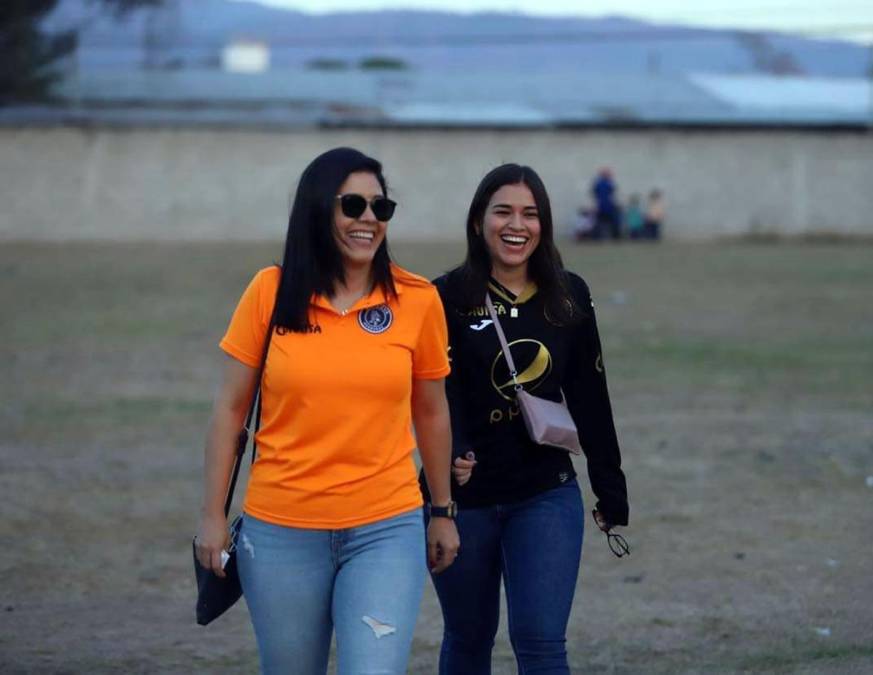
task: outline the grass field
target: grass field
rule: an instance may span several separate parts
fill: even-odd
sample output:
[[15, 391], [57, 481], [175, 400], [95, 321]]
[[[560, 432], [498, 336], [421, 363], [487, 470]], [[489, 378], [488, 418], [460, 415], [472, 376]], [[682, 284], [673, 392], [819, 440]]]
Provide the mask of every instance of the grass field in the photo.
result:
[[[614, 560], [600, 534], [588, 529], [568, 643], [573, 672], [618, 673], [773, 672], [873, 673], [873, 281], [873, 245], [726, 244], [564, 247], [566, 264], [588, 280], [594, 293], [630, 493], [632, 557]], [[221, 245], [3, 244], [0, 248], [0, 388], [0, 494], [3, 506], [0, 522], [0, 672], [127, 673], [253, 672], [258, 664], [253, 636], [242, 604], [206, 630], [194, 625], [190, 543], [198, 509], [202, 441], [221, 358], [216, 345], [234, 305], [252, 273], [280, 256], [280, 245]], [[434, 595], [428, 586], [418, 624], [410, 673], [435, 673], [442, 624]], [[433, 276], [459, 259], [459, 246], [396, 245], [397, 261], [415, 271]], [[504, 628], [495, 650], [495, 674], [516, 672]]]

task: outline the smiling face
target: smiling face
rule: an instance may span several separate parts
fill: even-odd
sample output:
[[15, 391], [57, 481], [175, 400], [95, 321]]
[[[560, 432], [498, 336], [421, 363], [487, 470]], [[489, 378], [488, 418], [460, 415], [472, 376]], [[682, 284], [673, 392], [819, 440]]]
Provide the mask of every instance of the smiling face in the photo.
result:
[[363, 266], [371, 265], [375, 254], [385, 238], [387, 223], [377, 220], [369, 204], [376, 196], [383, 196], [383, 190], [376, 176], [372, 173], [363, 171], [351, 173], [339, 188], [338, 195], [355, 194], [363, 196], [369, 202], [364, 212], [356, 218], [350, 218], [343, 213], [339, 199], [336, 200], [334, 207], [334, 237], [346, 267]]
[[541, 231], [538, 209], [531, 190], [523, 183], [502, 186], [492, 196], [485, 211], [481, 228], [481, 233], [491, 256], [492, 268], [507, 272], [517, 272], [522, 267], [526, 273], [528, 260], [539, 244]]

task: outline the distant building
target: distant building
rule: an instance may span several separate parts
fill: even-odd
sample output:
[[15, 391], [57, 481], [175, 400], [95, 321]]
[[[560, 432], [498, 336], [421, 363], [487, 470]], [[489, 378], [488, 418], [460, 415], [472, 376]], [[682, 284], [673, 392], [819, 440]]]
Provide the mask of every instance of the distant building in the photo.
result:
[[0, 110], [0, 125], [18, 121], [69, 122], [71, 116], [89, 123], [152, 124], [158, 114], [163, 124], [186, 126], [221, 123], [237, 127], [378, 124], [387, 127], [505, 127], [516, 128], [595, 127], [792, 128], [796, 129], [835, 128], [866, 130], [873, 122], [871, 82], [861, 78], [820, 78], [706, 74], [646, 75], [580, 72], [519, 73], [510, 79], [487, 72], [393, 71], [346, 69], [272, 69], [269, 43], [241, 40], [228, 44], [221, 52], [222, 69], [185, 69], [170, 71], [96, 69], [71, 74], [58, 90], [59, 104], [45, 111]]
[[663, 189], [671, 206], [663, 235], [668, 239], [702, 239], [726, 236], [873, 236], [873, 134], [870, 81], [859, 78], [822, 78], [703, 74], [646, 76], [620, 73], [562, 72], [519, 73], [510, 78], [486, 72], [271, 69], [269, 48], [262, 43], [235, 42], [224, 51], [224, 70], [146, 70], [94, 69], [74, 73], [59, 87], [56, 105], [0, 108], [0, 240], [72, 238], [149, 239], [279, 238], [286, 209], [282, 193], [319, 151], [350, 144], [383, 159], [402, 210], [390, 227], [394, 239], [461, 239], [468, 196], [487, 169], [510, 159], [537, 167], [550, 189], [557, 227], [567, 231], [587, 198], [589, 177], [604, 163], [614, 167], [627, 193]]
[[270, 69], [270, 49], [268, 44], [262, 42], [246, 40], [239, 40], [230, 43], [223, 48], [221, 58], [222, 69], [226, 72], [237, 73], [262, 73]]

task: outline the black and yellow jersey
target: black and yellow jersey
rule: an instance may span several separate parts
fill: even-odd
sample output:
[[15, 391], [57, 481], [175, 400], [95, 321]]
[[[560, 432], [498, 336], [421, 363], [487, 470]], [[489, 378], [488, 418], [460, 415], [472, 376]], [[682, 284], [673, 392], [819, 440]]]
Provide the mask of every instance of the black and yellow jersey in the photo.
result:
[[[446, 382], [452, 424], [453, 458], [474, 451], [477, 461], [471, 480], [461, 487], [452, 481], [453, 498], [462, 508], [519, 502], [577, 477], [567, 452], [532, 442], [529, 437], [514, 396], [514, 385], [494, 327], [484, 302], [469, 308], [454, 272], [433, 280], [442, 299], [447, 319], [452, 370]], [[612, 414], [595, 315], [587, 284], [578, 276], [568, 272], [569, 287], [582, 316], [574, 325], [558, 325], [548, 318], [542, 298], [532, 283], [518, 297], [492, 279], [488, 290], [511, 349], [521, 386], [537, 396], [558, 401], [563, 393], [576, 424], [587, 461], [590, 480], [598, 502], [597, 507], [612, 524], [625, 525], [628, 521], [627, 491]], [[427, 487], [422, 477], [422, 488], [427, 499]]]

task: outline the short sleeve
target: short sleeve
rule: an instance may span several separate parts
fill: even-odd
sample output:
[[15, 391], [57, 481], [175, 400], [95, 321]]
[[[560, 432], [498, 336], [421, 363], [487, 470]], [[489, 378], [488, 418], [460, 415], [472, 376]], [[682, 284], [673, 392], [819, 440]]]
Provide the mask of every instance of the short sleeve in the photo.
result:
[[413, 354], [413, 377], [417, 379], [439, 379], [447, 376], [450, 371], [448, 356], [448, 332], [442, 302], [435, 287], [430, 287], [430, 292], [427, 296], [422, 324]]
[[276, 275], [277, 269], [268, 268], [257, 273], [245, 290], [233, 314], [226, 332], [219, 344], [222, 350], [246, 365], [257, 368], [260, 364], [271, 308], [275, 293], [270, 293], [267, 286], [274, 285], [269, 283], [271, 274]]

